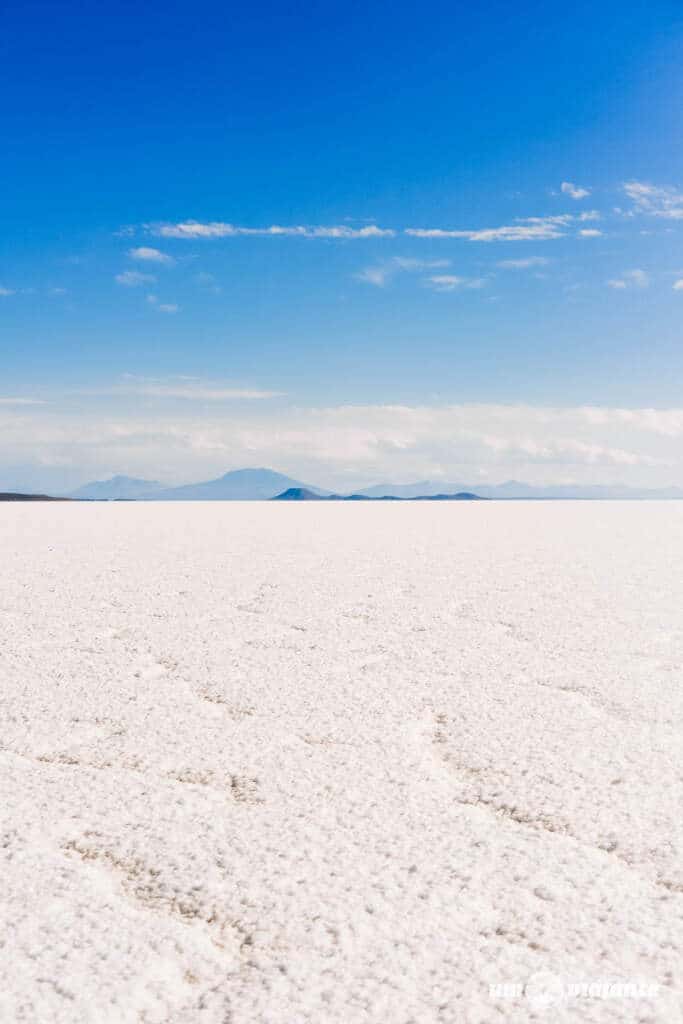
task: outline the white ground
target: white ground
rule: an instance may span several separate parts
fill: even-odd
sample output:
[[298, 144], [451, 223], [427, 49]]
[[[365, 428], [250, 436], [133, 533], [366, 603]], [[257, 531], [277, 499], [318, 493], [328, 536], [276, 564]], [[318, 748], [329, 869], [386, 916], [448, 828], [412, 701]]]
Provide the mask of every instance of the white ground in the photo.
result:
[[[530, 1021], [679, 1021], [683, 1015], [683, 836], [682, 831], [683, 503], [461, 503], [457, 504], [48, 504], [0, 506], [1, 844], [0, 1020], [73, 1024], [326, 1024]], [[659, 985], [648, 998], [572, 994], [564, 985], [610, 981]], [[489, 991], [500, 983], [529, 987], [518, 999]]]

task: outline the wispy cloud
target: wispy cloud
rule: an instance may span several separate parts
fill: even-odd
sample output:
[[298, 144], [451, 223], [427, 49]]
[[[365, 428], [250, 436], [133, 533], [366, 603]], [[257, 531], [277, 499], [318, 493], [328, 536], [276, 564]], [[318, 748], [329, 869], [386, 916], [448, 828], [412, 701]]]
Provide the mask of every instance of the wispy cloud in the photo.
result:
[[127, 374], [123, 384], [112, 388], [110, 394], [132, 394], [144, 397], [176, 399], [189, 401], [218, 402], [241, 400], [263, 400], [281, 396], [282, 392], [251, 388], [237, 387], [228, 387], [212, 382], [208, 382], [189, 377], [164, 379], [140, 378]]
[[546, 257], [533, 256], [533, 257], [503, 260], [498, 262], [497, 266], [504, 269], [524, 269], [546, 265], [550, 262]]
[[118, 284], [128, 287], [138, 287], [155, 282], [156, 278], [154, 275], [133, 270], [128, 270], [115, 275], [115, 279]]
[[428, 260], [400, 257], [396, 257], [391, 261], [398, 269], [408, 271], [421, 271], [426, 269], [430, 269], [450, 266], [451, 261], [447, 259]]
[[579, 237], [586, 238], [602, 237], [603, 233], [600, 229], [590, 228], [592, 229], [580, 229], [578, 233]]
[[147, 302], [155, 308], [159, 312], [167, 314], [175, 314], [180, 311], [180, 306], [175, 303], [160, 302], [158, 298], [155, 294], [147, 294]]
[[486, 285], [486, 278], [471, 278], [448, 274], [441, 275], [433, 275], [424, 279], [425, 285], [433, 290], [440, 292], [451, 292], [466, 289], [480, 289]]
[[570, 182], [565, 181], [561, 183], [561, 192], [574, 200], [580, 200], [587, 197], [591, 194], [591, 190], [589, 189], [578, 186]]
[[197, 285], [214, 293], [215, 294], [219, 294], [222, 290], [215, 277], [213, 274], [202, 271], [195, 275], [194, 279]]
[[572, 221], [573, 216], [563, 215], [520, 219], [517, 223], [500, 227], [471, 230], [459, 230], [439, 228], [406, 228], [405, 234], [413, 237], [424, 238], [461, 238], [471, 241], [491, 242], [498, 241], [538, 241], [555, 239], [563, 236], [565, 232], [561, 229]]
[[395, 236], [396, 232], [392, 229], [381, 228], [375, 225], [368, 225], [361, 228], [354, 228], [346, 225], [324, 226], [289, 226], [273, 225], [261, 228], [244, 227], [222, 222], [208, 222], [204, 223], [191, 220], [173, 224], [164, 224], [147, 226], [151, 233], [163, 237], [185, 239], [211, 239], [243, 236], [248, 237], [276, 236], [326, 239], [355, 239], [389, 237]]
[[44, 405], [46, 403], [42, 400], [26, 397], [0, 396], [0, 406], [12, 406], [16, 407]]
[[365, 268], [354, 275], [357, 280], [367, 284], [370, 284], [376, 287], [384, 287], [394, 272], [390, 266], [386, 265], [374, 266]]
[[154, 247], [140, 246], [129, 250], [128, 255], [132, 260], [168, 265], [172, 265], [175, 261], [171, 256]]
[[16, 290], [8, 288], [4, 286], [0, 286], [0, 297], [8, 297], [16, 294]]
[[683, 219], [683, 193], [670, 186], [657, 186], [647, 183], [636, 181], [631, 181], [623, 184], [623, 190], [632, 201], [634, 205], [635, 211], [659, 217], [677, 220]]
[[674, 282], [672, 287], [676, 291], [683, 291], [683, 278], [680, 278]]
[[632, 287], [642, 289], [647, 288], [650, 282], [649, 275], [641, 269], [634, 269], [624, 273], [621, 278], [608, 280], [607, 285], [613, 289], [622, 290]]
[[394, 257], [393, 259], [363, 269], [355, 275], [357, 280], [379, 287], [384, 287], [398, 272], [420, 272], [424, 270], [448, 267], [451, 261], [446, 259], [436, 260], [424, 260], [401, 257]]
[[[551, 216], [520, 218], [512, 224], [491, 228], [461, 229], [438, 227], [383, 228], [373, 224], [358, 228], [345, 225], [325, 226], [297, 225], [293, 226], [273, 225], [265, 227], [247, 227], [219, 221], [203, 222], [190, 220], [176, 223], [150, 224], [145, 226], [150, 233], [162, 237], [184, 239], [214, 239], [238, 237], [295, 237], [313, 239], [365, 239], [392, 238], [400, 234], [415, 238], [433, 239], [460, 239], [485, 242], [504, 241], [548, 240], [562, 237], [565, 229], [575, 218], [571, 213]], [[578, 219], [595, 219], [600, 215], [595, 211], [589, 211]]]

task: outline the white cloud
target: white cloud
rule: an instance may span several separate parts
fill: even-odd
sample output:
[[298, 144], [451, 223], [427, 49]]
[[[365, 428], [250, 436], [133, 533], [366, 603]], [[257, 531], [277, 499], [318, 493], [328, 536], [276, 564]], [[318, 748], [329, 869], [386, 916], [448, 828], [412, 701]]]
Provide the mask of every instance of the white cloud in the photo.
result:
[[673, 289], [677, 291], [682, 291], [683, 289], [683, 278], [676, 280], [673, 284]]
[[118, 284], [128, 287], [136, 287], [155, 282], [157, 278], [153, 275], [137, 271], [129, 270], [116, 275], [115, 279]]
[[652, 433], [671, 438], [683, 437], [683, 409], [664, 409], [644, 408], [638, 409], [591, 407], [583, 407], [578, 410], [578, 414], [590, 425], [601, 427], [613, 425], [620, 429], [633, 429], [639, 432]]
[[584, 211], [578, 216], [578, 220], [583, 222], [588, 221], [595, 221], [601, 219], [601, 215], [599, 211], [595, 210], [591, 210], [589, 211]]
[[596, 465], [637, 466], [641, 465], [650, 466], [662, 464], [659, 459], [619, 448], [569, 438], [564, 438], [548, 441], [525, 438], [509, 439], [486, 435], [482, 439], [483, 443], [497, 452], [503, 452], [528, 458], [534, 461], [562, 462], [567, 461], [577, 464]]
[[623, 190], [632, 201], [636, 212], [638, 212], [669, 219], [683, 219], [683, 194], [671, 186], [657, 186], [647, 183], [636, 181], [631, 181], [623, 184]]
[[574, 200], [580, 200], [590, 195], [591, 193], [590, 189], [580, 187], [570, 182], [561, 182], [561, 192]]
[[171, 256], [155, 248], [146, 246], [141, 246], [129, 250], [128, 255], [131, 259], [144, 262], [149, 262], [167, 265], [172, 265], [175, 261]]
[[16, 293], [14, 289], [11, 289], [0, 285], [0, 297], [8, 297], [13, 295]]
[[603, 233], [601, 230], [596, 229], [581, 229], [578, 233], [580, 237], [586, 238], [601, 237]]
[[210, 239], [243, 236], [250, 237], [275, 236], [311, 238], [354, 239], [392, 237], [397, 233], [392, 229], [385, 229], [370, 225], [360, 228], [353, 228], [345, 225], [327, 226], [287, 226], [273, 225], [262, 228], [250, 228], [222, 222], [213, 222], [203, 223], [195, 221], [186, 221], [174, 224], [151, 225], [148, 229], [157, 236], [187, 239]]
[[649, 275], [641, 269], [635, 269], [624, 273], [620, 279], [612, 279], [607, 282], [608, 286], [614, 289], [622, 290], [631, 287], [642, 289], [648, 287], [650, 280]]
[[465, 289], [478, 289], [484, 287], [486, 283], [486, 279], [482, 278], [471, 278], [448, 274], [434, 275], [424, 278], [424, 283], [429, 287], [436, 291], [443, 292], [450, 292]]
[[533, 257], [503, 260], [498, 262], [497, 266], [504, 269], [524, 269], [547, 265], [550, 261], [543, 257], [535, 256]]

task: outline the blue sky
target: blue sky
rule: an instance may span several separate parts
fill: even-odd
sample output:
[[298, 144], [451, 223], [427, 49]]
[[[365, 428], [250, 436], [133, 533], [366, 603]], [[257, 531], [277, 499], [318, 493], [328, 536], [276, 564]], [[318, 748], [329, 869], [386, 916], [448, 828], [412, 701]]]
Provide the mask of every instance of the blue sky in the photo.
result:
[[636, 3], [506, 4], [357, 5], [173, 5], [11, 4], [5, 9], [0, 64], [4, 96], [0, 179], [0, 484], [62, 487], [119, 471], [177, 480], [198, 479], [244, 465], [267, 464], [329, 486], [415, 478], [682, 483], [683, 165], [683, 13], [678, 3]]

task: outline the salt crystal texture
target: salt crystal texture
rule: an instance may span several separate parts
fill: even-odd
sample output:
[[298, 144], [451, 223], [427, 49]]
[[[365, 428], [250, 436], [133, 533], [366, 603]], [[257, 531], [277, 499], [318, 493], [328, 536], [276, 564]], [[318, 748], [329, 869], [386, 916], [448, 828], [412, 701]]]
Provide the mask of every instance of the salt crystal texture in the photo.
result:
[[[1, 506], [0, 646], [2, 799], [0, 903], [5, 924], [0, 962], [0, 1020], [57, 1024], [327, 1024], [675, 1021], [683, 1016], [682, 724], [683, 720], [683, 506], [678, 503], [490, 503], [464, 504], [38, 504]], [[627, 998], [567, 989], [581, 982], [643, 983], [651, 992]]]

